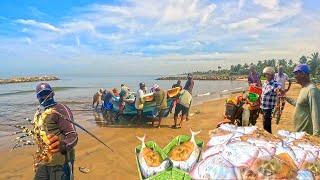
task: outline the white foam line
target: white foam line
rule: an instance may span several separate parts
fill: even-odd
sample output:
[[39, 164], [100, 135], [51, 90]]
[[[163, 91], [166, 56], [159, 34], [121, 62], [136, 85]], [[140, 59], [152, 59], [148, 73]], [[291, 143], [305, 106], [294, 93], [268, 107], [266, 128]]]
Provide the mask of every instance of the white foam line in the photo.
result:
[[210, 92], [209, 92], [202, 94], [198, 94], [197, 96], [199, 97], [206, 96], [210, 95]]

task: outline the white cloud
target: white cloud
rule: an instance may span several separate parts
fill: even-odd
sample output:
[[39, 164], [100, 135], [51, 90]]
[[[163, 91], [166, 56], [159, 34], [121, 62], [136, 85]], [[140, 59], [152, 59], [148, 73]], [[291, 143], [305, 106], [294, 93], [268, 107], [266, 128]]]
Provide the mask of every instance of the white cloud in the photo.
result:
[[253, 0], [254, 3], [262, 6], [269, 9], [273, 9], [278, 7], [279, 1], [280, 0]]
[[246, 1], [247, 0], [239, 0], [238, 3], [238, 9], [240, 9], [245, 5]]
[[251, 30], [260, 28], [262, 26], [259, 23], [260, 20], [257, 18], [247, 18], [249, 19], [245, 19], [237, 22], [231, 23], [226, 26], [227, 28], [233, 30], [240, 29]]
[[34, 20], [26, 19], [19, 19], [14, 22], [21, 24], [26, 25], [27, 25], [39, 28], [45, 30], [57, 32], [60, 32], [60, 29], [48, 23], [39, 22]]
[[[295, 0], [278, 3], [278, 1], [245, 0], [233, 1], [217, 1], [213, 4], [211, 0], [150, 0], [146, 1], [136, 0], [127, 0], [119, 4], [108, 5], [102, 4], [95, 4], [78, 9], [68, 17], [63, 17], [55, 25], [45, 22], [41, 22], [31, 19], [19, 19], [14, 22], [22, 26], [17, 31], [24, 34], [25, 38], [15, 39], [6, 43], [0, 40], [4, 45], [0, 45], [1, 53], [21, 54], [21, 57], [40, 58], [51, 56], [53, 60], [68, 59], [70, 63], [77, 61], [84, 62], [89, 59], [93, 61], [108, 61], [117, 62], [121, 59], [148, 60], [165, 62], [191, 60], [186, 63], [192, 62], [193, 68], [198, 67], [209, 68], [208, 64], [212, 65], [217, 62], [226, 64], [238, 63], [239, 59], [250, 60], [272, 57], [286, 57], [290, 58], [319, 47], [320, 38], [318, 34], [320, 21], [318, 17], [320, 13], [314, 12], [313, 17], [306, 17], [311, 12], [306, 12], [299, 0]], [[308, 28], [300, 26], [307, 22], [311, 23]], [[42, 49], [38, 53], [34, 49]]]

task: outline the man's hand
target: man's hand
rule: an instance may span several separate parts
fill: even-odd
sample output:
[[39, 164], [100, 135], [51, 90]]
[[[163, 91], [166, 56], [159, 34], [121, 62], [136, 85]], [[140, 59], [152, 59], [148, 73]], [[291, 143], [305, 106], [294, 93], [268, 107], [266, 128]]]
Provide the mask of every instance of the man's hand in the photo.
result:
[[48, 145], [49, 145], [49, 149], [50, 153], [54, 154], [55, 153], [59, 152], [60, 150], [60, 140], [59, 136], [53, 135], [54, 134], [49, 134], [47, 137], [50, 142]]

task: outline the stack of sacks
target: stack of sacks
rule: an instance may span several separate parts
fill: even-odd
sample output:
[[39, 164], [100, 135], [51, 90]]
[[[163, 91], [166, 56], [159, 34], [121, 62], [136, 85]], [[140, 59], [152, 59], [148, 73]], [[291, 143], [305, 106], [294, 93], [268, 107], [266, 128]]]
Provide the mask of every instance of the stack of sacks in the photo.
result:
[[239, 127], [228, 124], [223, 124], [217, 129], [210, 132], [210, 139], [202, 156], [202, 160], [194, 166], [190, 173], [191, 177], [195, 179], [261, 179], [265, 178], [272, 179], [291, 179], [295, 178], [302, 179], [313, 179], [319, 177], [319, 147], [314, 144], [316, 138], [306, 134], [292, 133], [283, 131], [279, 131], [280, 136], [275, 136], [265, 131], [254, 126], [250, 127]]

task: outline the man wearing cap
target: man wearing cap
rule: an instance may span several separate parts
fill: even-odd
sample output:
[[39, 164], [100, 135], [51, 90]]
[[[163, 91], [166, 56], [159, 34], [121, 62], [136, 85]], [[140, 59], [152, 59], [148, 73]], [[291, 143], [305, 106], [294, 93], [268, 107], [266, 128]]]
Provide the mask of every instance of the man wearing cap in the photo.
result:
[[294, 68], [294, 72], [297, 83], [301, 85], [303, 89], [301, 89], [297, 100], [291, 99], [293, 98], [286, 97], [287, 102], [296, 107], [295, 108], [293, 118], [295, 126], [295, 130], [298, 132], [303, 131], [309, 134], [314, 135], [320, 136], [320, 94], [319, 90], [310, 80], [310, 69], [308, 65], [304, 64], [299, 64]]
[[263, 125], [264, 129], [270, 133], [272, 133], [271, 123], [272, 117], [272, 112], [276, 104], [277, 100], [277, 95], [280, 89], [281, 89], [281, 85], [276, 81], [274, 79], [275, 70], [271, 67], [267, 67], [263, 69], [263, 74], [265, 75], [266, 79], [265, 83], [263, 85], [262, 90], [261, 101], [261, 105], [260, 107], [263, 113]]
[[75, 152], [74, 148], [78, 140], [78, 136], [75, 128], [73, 124], [68, 121], [73, 121], [73, 117], [72, 113], [69, 108], [62, 104], [58, 103], [54, 100], [54, 92], [50, 85], [46, 83], [41, 83], [37, 85], [36, 90], [37, 98], [40, 102], [40, 106], [34, 117], [34, 131], [38, 131], [43, 132], [47, 135], [48, 140], [50, 141], [49, 145], [50, 153], [53, 154], [51, 161], [47, 162], [42, 162], [38, 167], [34, 178], [35, 180], [54, 179], [60, 180], [61, 179], [73, 179], [73, 164], [75, 157]]
[[144, 105], [144, 101], [143, 97], [146, 93], [146, 90], [145, 83], [141, 82], [139, 85], [139, 90], [137, 92], [135, 102], [135, 107], [137, 111], [137, 120], [140, 124], [142, 121], [143, 111]]
[[[154, 94], [153, 94], [156, 104], [156, 109], [158, 112], [158, 120], [159, 122], [157, 128], [160, 128], [161, 122], [164, 112], [165, 109], [167, 109], [167, 95], [165, 91], [161, 89], [158, 85], [155, 85], [153, 86], [154, 90]], [[154, 120], [152, 123], [152, 127], [154, 124]]]

